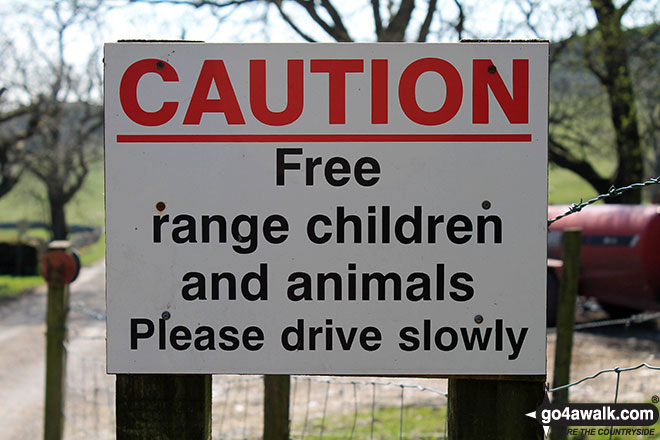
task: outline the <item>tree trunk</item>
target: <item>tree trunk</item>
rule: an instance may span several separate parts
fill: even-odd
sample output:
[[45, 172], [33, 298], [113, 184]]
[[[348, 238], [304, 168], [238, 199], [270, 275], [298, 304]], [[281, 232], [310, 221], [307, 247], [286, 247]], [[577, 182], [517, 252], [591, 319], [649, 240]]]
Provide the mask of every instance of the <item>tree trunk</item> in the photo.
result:
[[51, 219], [51, 234], [52, 240], [65, 240], [68, 236], [68, 228], [66, 220], [65, 208], [66, 204], [63, 197], [57, 195], [49, 192], [49, 203]]
[[[618, 168], [612, 184], [617, 187], [626, 186], [644, 180], [644, 172], [643, 165], [644, 159], [638, 125], [638, 118], [635, 105], [633, 88], [625, 37], [621, 22], [622, 11], [616, 8], [611, 0], [592, 0], [592, 6], [597, 16], [599, 33], [602, 43], [601, 51], [605, 70], [601, 80], [607, 91], [610, 106], [611, 118], [615, 131]], [[642, 195], [641, 191], [629, 191], [609, 202], [635, 204], [641, 203]]]

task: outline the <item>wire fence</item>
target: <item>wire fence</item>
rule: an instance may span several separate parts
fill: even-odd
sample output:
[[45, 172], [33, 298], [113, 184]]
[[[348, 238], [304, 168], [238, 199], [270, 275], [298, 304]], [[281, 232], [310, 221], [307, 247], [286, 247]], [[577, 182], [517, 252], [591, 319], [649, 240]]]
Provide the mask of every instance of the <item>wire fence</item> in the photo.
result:
[[[303, 376], [292, 376], [290, 402], [291, 438], [296, 440], [339, 439], [446, 439], [447, 433], [447, 380], [409, 378], [394, 380], [382, 378], [350, 378]], [[65, 413], [65, 439], [115, 439], [115, 378], [105, 373], [105, 314], [100, 307], [91, 307], [84, 301], [71, 303], [73, 318], [70, 333], [72, 341], [68, 346], [67, 393]], [[264, 397], [263, 392], [263, 377], [215, 375], [213, 379], [212, 427], [214, 440], [260, 439], [262, 434]], [[602, 369], [569, 384], [549, 389], [549, 393], [568, 388], [572, 390], [572, 399], [585, 401], [594, 400], [594, 387], [604, 391], [616, 402], [626, 388], [634, 388], [649, 400], [660, 392], [660, 366], [644, 362], [632, 367]], [[630, 326], [660, 319], [660, 313], [645, 313], [625, 318], [575, 324], [575, 330], [586, 330], [605, 327]], [[641, 183], [614, 189], [587, 201], [571, 205], [566, 213], [548, 220], [548, 225], [591, 204], [633, 189], [660, 183], [660, 176]], [[88, 322], [84, 327], [76, 325], [76, 316]], [[632, 380], [622, 380], [623, 373], [634, 376]], [[649, 359], [657, 359], [657, 353], [649, 353]], [[89, 321], [97, 324], [90, 327]]]
[[548, 219], [548, 226], [557, 221], [565, 217], [581, 211], [584, 208], [599, 201], [605, 200], [616, 197], [628, 191], [641, 188], [652, 185], [660, 184], [660, 176], [651, 178], [643, 182], [636, 183], [623, 187], [617, 188], [612, 186], [607, 193], [604, 193], [586, 201], [580, 201], [580, 203], [575, 203], [571, 204], [566, 212], [554, 218]]
[[[447, 439], [447, 381], [443, 379], [420, 379], [352, 378], [305, 376], [291, 376], [290, 404], [291, 440], [346, 439]], [[93, 357], [71, 352], [69, 358], [65, 439], [115, 439], [114, 376], [105, 375], [105, 363], [103, 357]], [[262, 434], [264, 396], [262, 376], [238, 376], [216, 375], [213, 379], [212, 423], [214, 440], [245, 440], [260, 439]], [[634, 366], [603, 369], [566, 385], [548, 389], [549, 393], [568, 388], [573, 389], [576, 400], [588, 401], [593, 387], [604, 388], [613, 401], [618, 401], [625, 387], [638, 387], [639, 383], [660, 384], [660, 366], [646, 363]], [[647, 389], [647, 400], [660, 391], [651, 387]], [[627, 381], [620, 378], [624, 374], [638, 374]], [[611, 380], [616, 375], [616, 384]]]
[[629, 327], [633, 324], [640, 324], [655, 321], [660, 319], [660, 312], [655, 312], [651, 313], [646, 313], [636, 314], [626, 318], [611, 319], [591, 322], [579, 323], [573, 326], [574, 330], [582, 330], [599, 328], [617, 326], [622, 326]]

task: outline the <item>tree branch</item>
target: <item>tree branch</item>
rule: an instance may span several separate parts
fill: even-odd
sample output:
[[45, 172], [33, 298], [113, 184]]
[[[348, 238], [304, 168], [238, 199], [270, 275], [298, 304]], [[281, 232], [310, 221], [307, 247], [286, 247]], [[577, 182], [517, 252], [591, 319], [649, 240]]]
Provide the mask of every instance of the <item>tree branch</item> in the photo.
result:
[[454, 0], [454, 2], [457, 7], [459, 12], [456, 23], [453, 28], [456, 30], [459, 41], [463, 38], [463, 34], [465, 26], [465, 20], [466, 18], [464, 9], [460, 0]]
[[331, 17], [335, 25], [335, 29], [341, 34], [345, 35], [348, 41], [353, 41], [348, 32], [342, 20], [341, 16], [335, 7], [330, 0], [321, 0], [321, 5], [324, 7]]
[[425, 19], [421, 26], [417, 41], [420, 42], [426, 42], [427, 38], [434, 15], [436, 10], [437, 4], [437, 0], [429, 0], [428, 7], [426, 14]]
[[232, 0], [223, 2], [207, 0], [129, 0], [130, 3], [138, 3], [161, 4], [165, 3], [168, 4], [179, 4], [192, 6], [198, 8], [205, 6], [209, 6], [213, 7], [222, 8], [232, 6], [236, 6], [262, 0]]
[[620, 21], [623, 16], [628, 10], [635, 0], [627, 0], [617, 11], [618, 16]]
[[287, 13], [285, 13], [281, 5], [281, 1], [274, 1], [273, 3], [275, 4], [279, 12], [282, 19], [300, 36], [308, 42], [316, 42], [316, 40], [300, 29]]
[[601, 84], [606, 85], [608, 81], [607, 73], [602, 70], [595, 59], [595, 55], [599, 54], [599, 50], [593, 50], [589, 47], [592, 43], [592, 39], [595, 38], [593, 34], [599, 28], [597, 26], [589, 30], [583, 38], [584, 43], [583, 52], [583, 58], [585, 67], [596, 76]]
[[381, 16], [380, 11], [380, 0], [371, 0], [372, 7], [375, 27], [375, 31], [378, 41], [380, 41], [383, 30], [383, 25]]
[[550, 135], [548, 139], [549, 153], [549, 160], [554, 163], [563, 168], [569, 169], [584, 179], [596, 189], [599, 193], [603, 193], [607, 192], [611, 185], [611, 180], [600, 176], [590, 163], [582, 159], [576, 157], [565, 147], [556, 141], [554, 137]]
[[402, 0], [398, 10], [391, 20], [384, 33], [382, 41], [399, 42], [404, 40], [406, 30], [411, 18], [412, 12], [415, 7], [414, 0]]
[[343, 32], [335, 26], [332, 26], [322, 19], [318, 14], [314, 0], [293, 0], [298, 4], [304, 8], [312, 19], [330, 36], [334, 39], [339, 42], [348, 42], [352, 41], [346, 32]]

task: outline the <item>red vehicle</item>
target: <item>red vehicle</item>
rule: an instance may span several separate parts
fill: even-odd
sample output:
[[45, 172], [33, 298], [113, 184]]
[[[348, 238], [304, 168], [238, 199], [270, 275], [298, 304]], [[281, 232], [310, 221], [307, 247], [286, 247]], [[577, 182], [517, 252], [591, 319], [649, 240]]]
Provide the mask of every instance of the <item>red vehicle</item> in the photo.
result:
[[[550, 226], [548, 236], [548, 317], [556, 315], [556, 307], [559, 273], [561, 269], [561, 231], [567, 228], [578, 227], [582, 229], [581, 263], [578, 295], [595, 298], [607, 312], [614, 316], [626, 316], [642, 310], [660, 310], [660, 205], [610, 205], [591, 205], [582, 211], [571, 215], [555, 222]], [[569, 206], [550, 206], [548, 210], [548, 218], [553, 218], [567, 211]]]

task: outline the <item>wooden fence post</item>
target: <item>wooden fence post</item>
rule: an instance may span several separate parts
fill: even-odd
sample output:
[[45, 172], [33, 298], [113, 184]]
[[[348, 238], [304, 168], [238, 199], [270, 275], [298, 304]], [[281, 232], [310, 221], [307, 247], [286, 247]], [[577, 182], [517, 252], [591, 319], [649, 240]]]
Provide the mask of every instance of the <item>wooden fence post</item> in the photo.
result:
[[463, 378], [450, 378], [448, 390], [448, 440], [473, 440], [478, 439], [501, 440], [543, 440], [543, 430], [539, 423], [525, 414], [535, 410], [544, 398], [544, 376], [525, 378], [515, 378], [499, 377], [494, 379]]
[[290, 399], [290, 375], [264, 375], [264, 413], [263, 436], [263, 440], [288, 440], [290, 437], [289, 403]]
[[66, 350], [64, 345], [66, 337], [66, 325], [68, 310], [68, 286], [61, 286], [49, 285], [47, 297], [46, 361], [45, 385], [44, 440], [59, 440], [63, 438], [65, 393], [66, 365]]
[[80, 267], [70, 250], [70, 241], [54, 241], [49, 244], [47, 252], [42, 259], [40, 265], [40, 270], [48, 285], [46, 321], [46, 357], [45, 380], [44, 425], [44, 440], [59, 440], [63, 438], [64, 426], [64, 415], [66, 380], [66, 355], [65, 342], [67, 335], [67, 319], [69, 304], [69, 290], [68, 285], [77, 277]]
[[207, 375], [117, 374], [116, 379], [116, 439], [121, 440], [138, 440], [161, 439], [184, 440], [211, 440], [211, 375]]
[[[569, 384], [570, 379], [570, 368], [572, 353], [573, 335], [575, 320], [575, 307], [577, 294], [580, 259], [581, 229], [568, 229], [563, 231], [562, 240], [562, 253], [563, 265], [559, 291], [557, 324], [556, 329], [556, 341], [553, 380], [553, 387]], [[551, 429], [551, 440], [562, 440], [567, 438], [567, 427], [556, 426]], [[553, 393], [552, 402], [566, 404], [569, 400], [569, 392], [567, 388]]]

